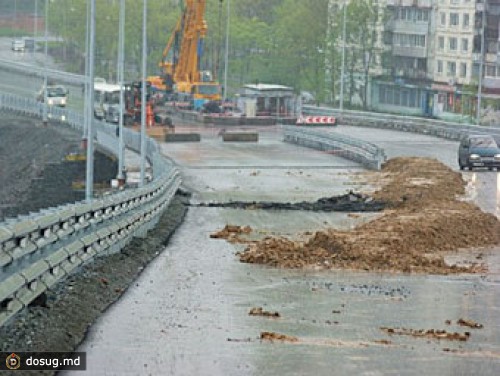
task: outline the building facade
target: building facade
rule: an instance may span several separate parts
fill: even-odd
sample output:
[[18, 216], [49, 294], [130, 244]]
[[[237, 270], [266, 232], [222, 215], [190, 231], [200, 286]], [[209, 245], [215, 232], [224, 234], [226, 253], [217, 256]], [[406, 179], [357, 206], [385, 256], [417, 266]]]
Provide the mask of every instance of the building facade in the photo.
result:
[[[500, 101], [500, 70], [499, 41], [500, 0], [451, 0], [387, 0], [384, 41], [390, 48], [383, 60], [383, 65], [386, 70], [385, 74], [373, 77], [372, 84], [372, 109], [409, 114], [448, 118], [468, 116], [473, 117], [476, 111], [481, 56], [484, 56], [482, 91], [487, 107]], [[485, 41], [482, 49], [483, 27]]]

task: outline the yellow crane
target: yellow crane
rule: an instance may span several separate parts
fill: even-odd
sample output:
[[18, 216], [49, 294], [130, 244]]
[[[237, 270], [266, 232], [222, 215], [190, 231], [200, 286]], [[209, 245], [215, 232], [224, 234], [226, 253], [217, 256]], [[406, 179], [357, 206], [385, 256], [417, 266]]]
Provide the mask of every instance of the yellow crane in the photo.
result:
[[167, 91], [175, 93], [179, 98], [192, 100], [195, 109], [200, 109], [207, 101], [221, 101], [221, 85], [213, 79], [211, 72], [201, 70], [201, 60], [203, 55], [204, 41], [208, 29], [205, 17], [206, 0], [185, 0], [181, 14], [163, 52], [161, 61], [159, 65], [162, 70], [162, 80]]

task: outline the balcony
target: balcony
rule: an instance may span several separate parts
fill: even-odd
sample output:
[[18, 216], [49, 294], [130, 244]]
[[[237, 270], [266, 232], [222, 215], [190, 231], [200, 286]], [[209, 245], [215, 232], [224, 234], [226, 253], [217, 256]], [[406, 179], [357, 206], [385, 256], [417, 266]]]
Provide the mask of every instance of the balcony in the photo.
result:
[[484, 89], [485, 88], [492, 89], [500, 89], [500, 77], [484, 77], [483, 82]]
[[432, 1], [430, 0], [386, 0], [387, 7], [388, 6], [392, 6], [397, 7], [395, 6], [409, 7], [430, 8], [432, 7]]
[[390, 30], [395, 33], [408, 34], [414, 34], [427, 35], [429, 28], [429, 22], [423, 21], [411, 21], [391, 20], [387, 25], [388, 30]]
[[427, 52], [427, 48], [425, 47], [421, 47], [399, 46], [393, 46], [392, 53], [396, 56], [412, 57], [417, 58], [427, 58], [428, 53]]

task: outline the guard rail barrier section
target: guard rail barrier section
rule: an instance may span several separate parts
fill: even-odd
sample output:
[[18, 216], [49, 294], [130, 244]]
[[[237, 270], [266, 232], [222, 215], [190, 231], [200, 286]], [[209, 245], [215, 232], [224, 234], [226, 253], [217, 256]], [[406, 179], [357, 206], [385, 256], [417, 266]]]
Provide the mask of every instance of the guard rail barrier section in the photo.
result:
[[313, 130], [306, 128], [294, 126], [283, 126], [284, 136], [284, 141], [320, 150], [329, 152], [341, 157], [358, 162], [370, 169], [380, 170], [382, 163], [386, 160], [386, 156], [384, 150], [373, 144], [349, 137], [344, 136], [330, 132], [323, 132], [319, 130]]
[[359, 126], [390, 129], [401, 131], [424, 134], [452, 140], [459, 140], [469, 134], [488, 134], [496, 136], [500, 136], [500, 128], [489, 126], [481, 126], [447, 122], [433, 119], [369, 112], [333, 109], [325, 107], [303, 106], [302, 110], [303, 114], [312, 115], [331, 115], [335, 116], [340, 124], [345, 125]]
[[[158, 144], [148, 137], [146, 155], [153, 170], [153, 181], [140, 188], [126, 190], [87, 202], [81, 202], [45, 209], [37, 213], [10, 219], [0, 223], [0, 326], [6, 323], [9, 319], [39, 296], [84, 264], [92, 261], [95, 257], [116, 252], [123, 248], [133, 237], [143, 237], [155, 225], [175, 194], [181, 182], [179, 171], [165, 158], [160, 154]], [[43, 113], [43, 105], [34, 100], [0, 92], [0, 109], [14, 111], [25, 115], [41, 117]], [[94, 137], [108, 150], [116, 154], [119, 150], [116, 127], [99, 121], [93, 121]], [[61, 108], [49, 107], [50, 118], [82, 130], [83, 118], [80, 114]], [[124, 142], [127, 147], [136, 151], [140, 151], [140, 134], [124, 128]]]

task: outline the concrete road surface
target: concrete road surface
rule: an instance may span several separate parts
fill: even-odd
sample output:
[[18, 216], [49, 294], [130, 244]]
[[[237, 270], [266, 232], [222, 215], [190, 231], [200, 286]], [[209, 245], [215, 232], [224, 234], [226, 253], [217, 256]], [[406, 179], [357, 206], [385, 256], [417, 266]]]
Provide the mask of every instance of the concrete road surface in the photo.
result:
[[[368, 217], [354, 219], [340, 213], [282, 212], [191, 207], [184, 223], [164, 251], [144, 272], [135, 285], [90, 329], [88, 337], [78, 351], [87, 351], [87, 375], [433, 375], [500, 375], [500, 254], [485, 252], [485, 259], [491, 266], [491, 273], [483, 276], [419, 276], [341, 271], [312, 272], [290, 271], [240, 263], [235, 254], [244, 247], [208, 237], [226, 224], [249, 225], [260, 235], [271, 234], [293, 235], [300, 232], [328, 227], [349, 228]], [[344, 192], [356, 187], [350, 180], [349, 175], [359, 170], [351, 163], [326, 154], [281, 143], [279, 133], [265, 132], [259, 144], [224, 144], [215, 134], [207, 135], [200, 144], [164, 144], [163, 151], [182, 166], [186, 184], [194, 193], [193, 201], [241, 199], [275, 199], [281, 201], [308, 199]], [[455, 143], [419, 136], [386, 132], [345, 129], [345, 133], [365, 137], [388, 148], [388, 155], [429, 155], [454, 164]], [[461, 342], [386, 335], [379, 327], [403, 327], [415, 329], [442, 329], [461, 332], [468, 330], [456, 325], [458, 318], [472, 319], [484, 325], [485, 329], [467, 329], [472, 332], [469, 342]], [[498, 185], [493, 185], [497, 174], [476, 172], [476, 181], [492, 181], [487, 184], [475, 183], [476, 198], [493, 211], [498, 203]], [[258, 339], [262, 331], [272, 331], [298, 337], [298, 343], [263, 342]], [[253, 317], [247, 314], [253, 306], [281, 313], [280, 319]]]

